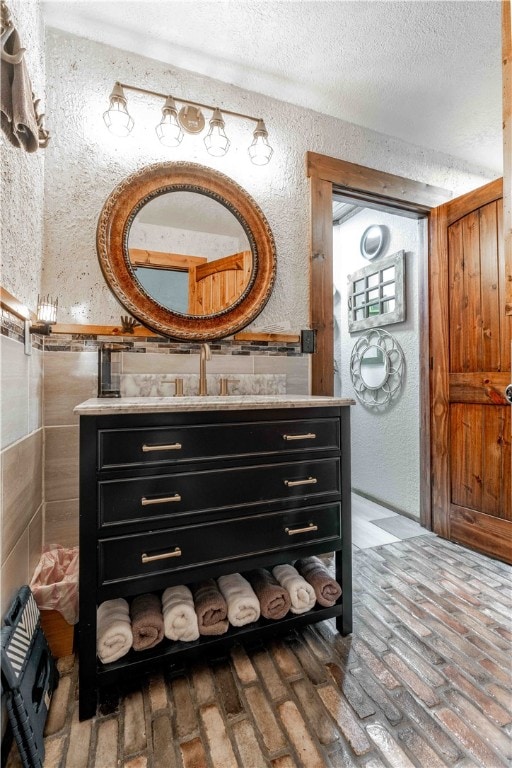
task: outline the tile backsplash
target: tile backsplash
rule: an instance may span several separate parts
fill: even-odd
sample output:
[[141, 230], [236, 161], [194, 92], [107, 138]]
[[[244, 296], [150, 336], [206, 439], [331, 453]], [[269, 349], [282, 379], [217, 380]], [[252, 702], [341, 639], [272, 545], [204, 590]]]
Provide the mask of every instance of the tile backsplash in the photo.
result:
[[[207, 386], [209, 395], [217, 395], [220, 391], [220, 382], [221, 378], [227, 378], [229, 383], [229, 394], [236, 395], [269, 395], [286, 394], [286, 374], [241, 374], [230, 372], [229, 375], [220, 373], [212, 374], [207, 374]], [[121, 374], [121, 396], [128, 397], [140, 397], [155, 396], [162, 397], [175, 395], [174, 383], [176, 378], [165, 374], [138, 373], [140, 374]], [[183, 395], [197, 395], [199, 390], [199, 376], [195, 374], [183, 374], [179, 377], [183, 382]]]

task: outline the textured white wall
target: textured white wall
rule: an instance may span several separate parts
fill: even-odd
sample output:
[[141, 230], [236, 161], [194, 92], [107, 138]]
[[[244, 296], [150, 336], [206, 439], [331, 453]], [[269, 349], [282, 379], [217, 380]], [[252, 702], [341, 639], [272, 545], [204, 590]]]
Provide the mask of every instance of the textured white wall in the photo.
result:
[[344, 397], [355, 397], [350, 375], [350, 359], [353, 346], [364, 331], [349, 334], [347, 304], [347, 275], [371, 263], [360, 255], [359, 245], [362, 233], [372, 224], [385, 224], [389, 229], [390, 238], [388, 246], [381, 256], [372, 263], [378, 264], [379, 259], [405, 249], [406, 317], [405, 322], [382, 326], [383, 330], [392, 334], [401, 345], [405, 358], [405, 378], [400, 397], [384, 410], [378, 412], [369, 409], [358, 402], [351, 410], [352, 434], [352, 488], [419, 518], [419, 349], [418, 262], [426, 257], [425, 222], [369, 209], [365, 210], [342, 225], [334, 228], [334, 284], [339, 295], [335, 295], [335, 303], [339, 308], [335, 320], [335, 341], [340, 390]]
[[[34, 349], [31, 357], [25, 357], [23, 343], [2, 335], [0, 342], [1, 403], [2, 409], [0, 443], [3, 449], [0, 458], [2, 468], [2, 511], [0, 536], [3, 545], [0, 579], [0, 614], [2, 618], [19, 588], [30, 581], [40, 555], [43, 531], [41, 400], [42, 386], [42, 353]], [[43, 248], [43, 208], [45, 149], [30, 154], [13, 146], [1, 131], [0, 136], [1, 162], [1, 230], [2, 236], [0, 274], [1, 285], [34, 312], [37, 307], [37, 297], [40, 292]], [[8, 5], [22, 44], [33, 90], [43, 105], [45, 81], [44, 54], [44, 33], [39, 0], [9, 0]], [[1, 734], [3, 738], [7, 725], [4, 695], [1, 702]]]
[[[59, 293], [61, 322], [117, 323], [122, 310], [106, 286], [98, 264], [95, 243], [96, 225], [103, 203], [116, 184], [133, 171], [150, 163], [173, 159], [197, 162], [218, 169], [235, 180], [255, 198], [272, 226], [277, 248], [277, 275], [274, 292], [256, 324], [290, 321], [292, 331], [309, 325], [309, 184], [305, 171], [305, 152], [315, 151], [446, 188], [460, 194], [489, 180], [481, 170], [470, 168], [462, 162], [344, 122], [149, 59], [50, 29], [47, 34], [48, 124], [54, 136], [48, 151], [45, 194], [46, 234], [44, 269], [44, 290]], [[234, 118], [225, 121], [233, 145], [226, 157], [217, 159], [207, 155], [200, 136], [186, 136], [178, 149], [164, 148], [158, 141], [153, 130], [160, 118], [161, 103], [142, 95], [128, 93], [130, 111], [136, 123], [132, 134], [124, 140], [116, 139], [106, 130], [101, 116], [108, 104], [108, 96], [116, 79], [136, 85], [265, 118], [275, 153], [269, 165], [258, 168], [252, 165], [246, 151], [251, 139], [251, 125]]]
[[[156, 225], [139, 222], [135, 220], [130, 230], [129, 243], [129, 248], [136, 248], [192, 256], [204, 257], [208, 260], [224, 257], [242, 250], [239, 239], [229, 236]], [[244, 247], [248, 248], [248, 242]]]
[[[1, 215], [2, 237], [1, 260], [1, 285], [34, 312], [37, 307], [37, 296], [40, 291], [43, 247], [43, 207], [45, 150], [29, 153], [12, 145], [1, 132]], [[44, 33], [39, 0], [11, 0], [8, 4], [23, 47], [26, 49], [25, 57], [33, 91], [41, 101], [39, 111], [44, 112], [45, 69], [44, 64]]]

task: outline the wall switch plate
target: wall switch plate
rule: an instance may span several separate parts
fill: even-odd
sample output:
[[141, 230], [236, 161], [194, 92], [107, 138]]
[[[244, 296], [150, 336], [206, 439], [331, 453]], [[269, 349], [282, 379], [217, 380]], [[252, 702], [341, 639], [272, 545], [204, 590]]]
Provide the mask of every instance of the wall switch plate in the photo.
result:
[[316, 350], [316, 330], [301, 330], [301, 353], [314, 353]]

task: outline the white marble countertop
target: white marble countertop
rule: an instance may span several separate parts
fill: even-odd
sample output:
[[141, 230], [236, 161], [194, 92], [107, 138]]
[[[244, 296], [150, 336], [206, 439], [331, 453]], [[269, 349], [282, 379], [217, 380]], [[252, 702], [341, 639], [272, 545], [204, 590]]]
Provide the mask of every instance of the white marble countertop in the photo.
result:
[[222, 410], [235, 410], [340, 406], [348, 406], [354, 404], [354, 400], [347, 398], [291, 394], [287, 395], [204, 396], [166, 397], [147, 397], [91, 398], [81, 403], [74, 408], [74, 412], [81, 415], [104, 415], [146, 413], [167, 412], [188, 412]]

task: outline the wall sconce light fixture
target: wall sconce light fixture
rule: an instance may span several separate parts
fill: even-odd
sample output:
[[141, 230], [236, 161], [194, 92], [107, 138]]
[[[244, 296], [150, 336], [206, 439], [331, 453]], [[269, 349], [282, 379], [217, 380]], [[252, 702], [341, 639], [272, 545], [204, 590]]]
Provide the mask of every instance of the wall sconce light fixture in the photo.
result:
[[45, 297], [38, 296], [37, 307], [37, 317], [35, 323], [28, 319], [24, 320], [25, 330], [25, 354], [31, 354], [31, 349], [30, 334], [49, 335], [51, 332], [51, 326], [56, 323], [57, 319], [58, 298], [54, 302], [49, 295]]
[[184, 134], [179, 122], [176, 105], [173, 98], [170, 95], [166, 100], [162, 112], [162, 118], [160, 122], [156, 127], [156, 133], [160, 141], [163, 145], [172, 147], [180, 144], [183, 138]]
[[105, 123], [111, 132], [115, 135], [122, 137], [127, 136], [131, 131], [135, 123], [127, 111], [127, 102], [123, 88], [120, 83], [116, 82], [110, 96], [110, 100], [109, 109], [102, 115]]
[[224, 131], [225, 124], [219, 109], [215, 109], [209, 124], [210, 125], [209, 130], [204, 140], [206, 148], [209, 154], [216, 157], [221, 157], [229, 150], [230, 142]]
[[[207, 134], [204, 139], [205, 147], [210, 155], [220, 157], [226, 154], [230, 146], [230, 140], [226, 134], [223, 113], [255, 122], [256, 127], [253, 133], [253, 140], [248, 149], [251, 160], [255, 165], [266, 165], [274, 152], [268, 141], [268, 133], [263, 119], [227, 110], [222, 111], [217, 107], [181, 99], [153, 91], [122, 83], [116, 82], [110, 96], [110, 107], [103, 115], [105, 123], [110, 131], [117, 136], [127, 136], [134, 127], [134, 122], [128, 111], [125, 89], [163, 99], [162, 117], [155, 130], [158, 138], [163, 145], [171, 147], [178, 146], [181, 142], [185, 133], [196, 134], [203, 132], [206, 122], [202, 109], [211, 110], [212, 114]], [[178, 112], [176, 101], [183, 105]]]
[[268, 141], [268, 134], [263, 120], [258, 120], [256, 127], [253, 134], [254, 138], [248, 150], [250, 156], [253, 163], [257, 165], [264, 165], [268, 163], [273, 153], [273, 150]]

